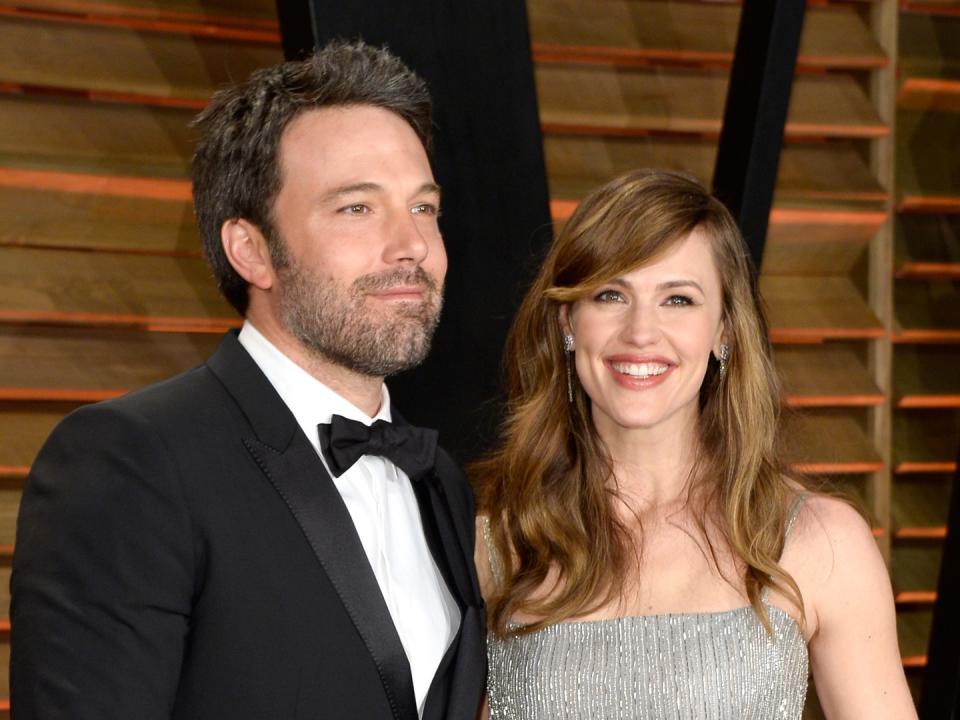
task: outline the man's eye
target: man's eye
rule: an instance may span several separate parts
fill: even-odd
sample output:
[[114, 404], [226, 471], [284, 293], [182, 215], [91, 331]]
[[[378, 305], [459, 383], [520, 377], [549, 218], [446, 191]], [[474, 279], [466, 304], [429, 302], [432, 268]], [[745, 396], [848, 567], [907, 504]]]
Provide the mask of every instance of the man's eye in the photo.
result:
[[340, 212], [347, 214], [355, 215], [364, 214], [370, 212], [370, 208], [366, 205], [361, 203], [357, 203], [341, 208]]
[[412, 209], [413, 214], [421, 215], [438, 216], [440, 212], [439, 208], [435, 205], [430, 203], [422, 203], [414, 206]]
[[623, 302], [625, 299], [622, 293], [617, 290], [604, 290], [595, 295], [594, 299], [597, 301], [606, 303], [611, 302]]
[[687, 296], [681, 295], [672, 295], [665, 301], [664, 305], [683, 306], [692, 305], [693, 303], [692, 299]]

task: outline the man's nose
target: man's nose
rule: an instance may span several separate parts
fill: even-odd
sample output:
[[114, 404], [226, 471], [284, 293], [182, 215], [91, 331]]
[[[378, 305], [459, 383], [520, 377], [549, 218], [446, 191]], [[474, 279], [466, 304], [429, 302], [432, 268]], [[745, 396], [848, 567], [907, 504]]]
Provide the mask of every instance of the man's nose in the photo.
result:
[[425, 260], [430, 250], [430, 246], [422, 225], [412, 213], [399, 213], [390, 225], [385, 260], [390, 263], [406, 263], [419, 264]]

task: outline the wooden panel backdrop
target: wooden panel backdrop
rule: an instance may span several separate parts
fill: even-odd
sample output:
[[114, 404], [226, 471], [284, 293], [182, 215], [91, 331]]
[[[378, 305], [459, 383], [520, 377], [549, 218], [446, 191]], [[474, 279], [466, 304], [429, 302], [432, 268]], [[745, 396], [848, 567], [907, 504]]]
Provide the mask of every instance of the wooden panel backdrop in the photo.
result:
[[[893, 574], [904, 663], [915, 689], [923, 666], [960, 417], [960, 120], [960, 0], [810, 0], [762, 274], [776, 348], [790, 403], [797, 410], [792, 457], [799, 467], [862, 498]], [[26, 470], [50, 427], [71, 408], [151, 382], [203, 360], [223, 328], [237, 322], [202, 267], [190, 206], [187, 171], [193, 135], [186, 125], [214, 88], [282, 58], [272, 0], [0, 0], [0, 272], [0, 602], [5, 616], [16, 507]], [[737, 4], [687, 0], [527, 0], [553, 218], [562, 223], [587, 189], [630, 167], [653, 165], [683, 170], [709, 183], [739, 12]], [[0, 696], [6, 695], [9, 624], [0, 625]]]

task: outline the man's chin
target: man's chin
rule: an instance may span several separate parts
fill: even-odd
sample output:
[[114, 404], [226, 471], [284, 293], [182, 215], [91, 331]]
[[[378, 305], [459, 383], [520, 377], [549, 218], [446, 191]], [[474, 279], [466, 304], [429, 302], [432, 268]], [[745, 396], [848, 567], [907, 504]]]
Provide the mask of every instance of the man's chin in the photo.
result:
[[372, 377], [391, 377], [412, 369], [422, 364], [429, 352], [429, 345], [424, 349], [409, 353], [403, 357], [387, 358], [377, 358], [375, 362], [354, 364], [353, 369]]

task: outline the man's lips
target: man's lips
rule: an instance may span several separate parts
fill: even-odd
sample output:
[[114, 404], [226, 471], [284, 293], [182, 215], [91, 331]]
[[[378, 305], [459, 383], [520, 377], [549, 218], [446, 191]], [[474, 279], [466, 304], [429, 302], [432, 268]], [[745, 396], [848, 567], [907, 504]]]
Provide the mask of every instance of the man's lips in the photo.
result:
[[377, 299], [384, 300], [419, 300], [423, 299], [427, 292], [427, 288], [422, 286], [399, 286], [391, 288], [369, 293], [369, 295]]

